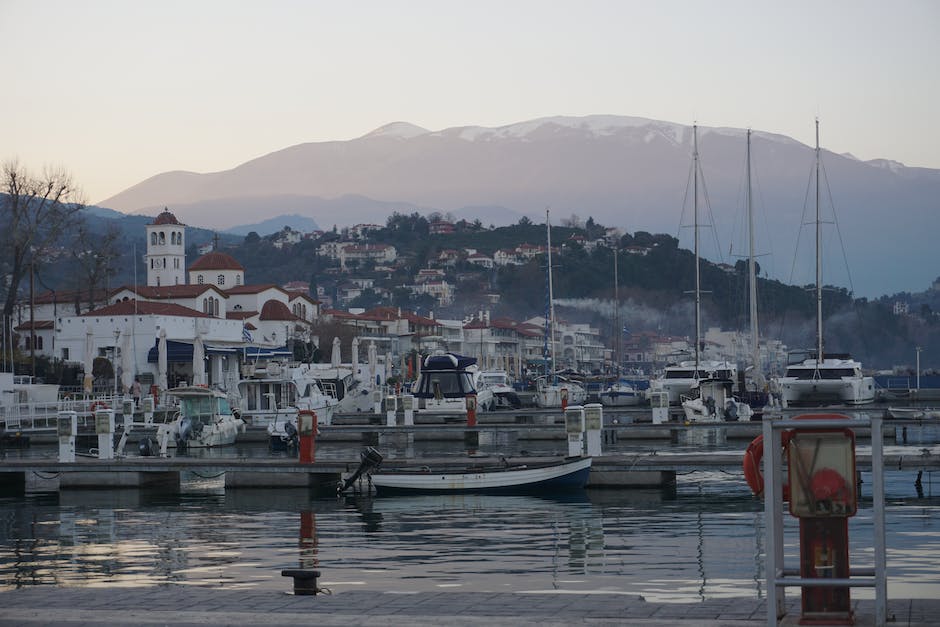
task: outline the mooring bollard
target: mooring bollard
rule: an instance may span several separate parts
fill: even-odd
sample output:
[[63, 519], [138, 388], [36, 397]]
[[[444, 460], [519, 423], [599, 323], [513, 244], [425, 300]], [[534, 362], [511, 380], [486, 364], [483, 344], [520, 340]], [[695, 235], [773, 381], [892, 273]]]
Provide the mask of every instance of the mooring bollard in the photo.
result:
[[294, 586], [293, 591], [295, 595], [316, 595], [318, 591], [317, 584], [317, 580], [320, 575], [320, 571], [315, 570], [297, 569], [286, 569], [281, 571], [281, 576], [292, 577], [294, 581]]

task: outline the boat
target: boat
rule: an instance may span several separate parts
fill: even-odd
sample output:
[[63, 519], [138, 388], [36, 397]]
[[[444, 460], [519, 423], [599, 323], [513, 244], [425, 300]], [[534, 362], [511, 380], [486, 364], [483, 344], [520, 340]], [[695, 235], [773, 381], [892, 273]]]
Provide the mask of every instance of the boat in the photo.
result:
[[364, 476], [374, 486], [377, 496], [400, 494], [490, 493], [509, 494], [555, 493], [583, 489], [588, 481], [592, 461], [592, 457], [568, 457], [560, 460], [513, 462], [503, 458], [497, 464], [467, 464], [415, 469], [381, 469], [382, 456], [372, 447], [362, 454], [362, 462], [356, 472], [340, 485], [340, 492], [346, 491]]
[[695, 397], [683, 399], [682, 407], [686, 417], [686, 421], [692, 423], [734, 421], [750, 421], [754, 413], [753, 409], [747, 404], [736, 399], [733, 394], [733, 381], [729, 379], [719, 379], [713, 378], [700, 380]]
[[250, 426], [267, 428], [271, 449], [282, 450], [297, 446], [298, 441], [297, 416], [299, 410], [311, 410], [315, 412], [318, 425], [331, 425], [334, 411], [339, 402], [336, 398], [323, 392], [317, 379], [305, 375], [308, 369], [273, 361], [260, 365], [253, 365], [243, 371], [247, 377], [240, 380], [237, 386], [237, 403], [241, 418]]
[[697, 361], [688, 360], [667, 365], [659, 377], [651, 381], [650, 387], [651, 391], [667, 393], [670, 404], [680, 404], [683, 397], [691, 397], [702, 379], [729, 379], [733, 381], [737, 379], [737, 366], [732, 362], [720, 360], [701, 360]]
[[573, 405], [583, 405], [587, 399], [587, 391], [580, 383], [561, 375], [543, 376], [536, 379], [536, 404], [543, 408], [556, 408]]
[[614, 317], [613, 334], [615, 345], [615, 371], [617, 375], [617, 379], [609, 384], [599, 395], [599, 399], [602, 405], [610, 407], [635, 406], [643, 399], [643, 394], [632, 382], [620, 377], [622, 361], [622, 340], [623, 332], [620, 320], [619, 282], [618, 271], [618, 252], [615, 247], [613, 255], [614, 264]]
[[521, 407], [522, 403], [518, 394], [512, 385], [510, 377], [505, 371], [500, 370], [498, 371], [482, 371], [479, 375], [479, 379], [480, 387], [488, 389], [493, 397], [493, 408], [499, 408], [503, 409], [510, 408], [515, 409]]
[[636, 387], [633, 383], [624, 378], [620, 378], [612, 383], [599, 394], [599, 399], [602, 405], [611, 407], [632, 406], [638, 405], [644, 397], [643, 392]]
[[324, 393], [335, 398], [338, 402], [333, 413], [370, 413], [374, 411], [375, 401], [373, 393], [378, 388], [357, 378], [355, 370], [345, 365], [336, 366], [328, 363], [318, 364], [301, 364], [298, 376], [315, 381]]
[[546, 209], [547, 253], [546, 273], [547, 293], [543, 355], [545, 360], [545, 375], [536, 379], [536, 406], [544, 408], [556, 408], [568, 405], [583, 404], [587, 397], [586, 389], [582, 385], [557, 373], [555, 354], [555, 325], [554, 302], [552, 274], [552, 253], [549, 209]]
[[788, 356], [788, 363], [785, 374], [773, 383], [780, 396], [782, 407], [799, 406], [816, 406], [829, 403], [852, 405], [860, 405], [873, 402], [875, 397], [874, 377], [863, 375], [862, 364], [847, 354], [826, 354], [824, 350], [822, 301], [823, 287], [821, 254], [820, 179], [821, 169], [818, 120], [816, 121], [815, 174], [815, 191], [816, 271], [815, 282], [816, 304], [816, 350], [797, 353], [807, 355], [804, 359], [793, 360], [792, 355]]
[[235, 415], [225, 394], [217, 390], [201, 386], [186, 386], [170, 389], [168, 393], [179, 400], [179, 410], [171, 421], [158, 425], [156, 437], [161, 449], [161, 454], [165, 455], [167, 448], [176, 448], [181, 451], [190, 448], [207, 448], [224, 446], [234, 444], [237, 435], [245, 431], [245, 422]]
[[418, 411], [433, 413], [452, 413], [465, 414], [467, 410], [467, 397], [472, 394], [476, 395], [477, 411], [489, 411], [494, 405], [494, 396], [492, 390], [481, 383], [481, 375], [476, 358], [452, 353], [437, 352], [424, 358], [420, 372], [412, 387], [413, 394], [418, 400]]

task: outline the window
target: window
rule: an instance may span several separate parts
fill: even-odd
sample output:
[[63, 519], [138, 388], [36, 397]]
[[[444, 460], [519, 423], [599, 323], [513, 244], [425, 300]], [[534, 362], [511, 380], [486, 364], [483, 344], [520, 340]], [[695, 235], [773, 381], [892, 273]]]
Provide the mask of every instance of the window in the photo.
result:
[[155, 232], [151, 232], [151, 245], [156, 245], [157, 243], [157, 233]]
[[64, 361], [68, 361], [70, 358], [70, 351], [68, 347], [63, 347], [61, 350], [61, 359]]
[[242, 281], [241, 282], [241, 277], [240, 275], [236, 275], [235, 280], [235, 284], [237, 285], [241, 285]]
[[37, 343], [37, 349], [42, 351], [43, 347], [43, 337], [38, 335], [36, 339]]
[[165, 269], [167, 267], [166, 258], [163, 258], [163, 268]]
[[179, 269], [179, 260], [178, 258], [174, 258], [174, 269]]
[[204, 297], [202, 304], [204, 313], [209, 313], [208, 306], [208, 299]]
[[165, 233], [161, 231], [158, 236], [158, 241], [160, 245], [164, 245], [166, 244], [166, 240]]
[[197, 276], [197, 283], [201, 285], [202, 284], [204, 284], [204, 278], [201, 274]]
[[225, 282], [225, 278], [224, 274], [219, 274], [217, 277], [217, 285], [222, 286], [224, 286]]

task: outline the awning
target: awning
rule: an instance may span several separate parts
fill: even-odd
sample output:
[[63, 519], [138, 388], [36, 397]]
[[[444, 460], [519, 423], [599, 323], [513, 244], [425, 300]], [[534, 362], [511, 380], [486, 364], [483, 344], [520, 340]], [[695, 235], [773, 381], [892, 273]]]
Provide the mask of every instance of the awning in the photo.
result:
[[285, 346], [274, 348], [269, 348], [254, 346], [242, 347], [240, 350], [245, 360], [268, 359], [279, 357], [292, 357], [293, 353]]
[[[192, 363], [193, 355], [193, 344], [189, 343], [172, 340], [167, 340], [167, 363]], [[234, 355], [239, 349], [235, 347], [221, 346], [215, 346], [207, 344], [204, 347], [206, 355]], [[158, 350], [159, 338], [153, 347], [149, 350], [147, 359], [148, 363], [158, 363]]]

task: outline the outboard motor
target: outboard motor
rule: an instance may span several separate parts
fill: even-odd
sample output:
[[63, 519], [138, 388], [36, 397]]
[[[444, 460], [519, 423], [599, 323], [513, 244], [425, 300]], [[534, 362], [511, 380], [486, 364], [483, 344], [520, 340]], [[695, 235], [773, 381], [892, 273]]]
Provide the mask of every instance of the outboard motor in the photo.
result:
[[366, 474], [377, 468], [381, 463], [383, 459], [382, 455], [373, 447], [368, 447], [360, 452], [361, 461], [356, 471], [342, 483], [338, 484], [337, 493], [341, 494], [347, 490], [364, 474]]
[[138, 445], [139, 455], [147, 457], [155, 455], [157, 448], [156, 441], [148, 436], [141, 440]]
[[288, 448], [297, 448], [299, 445], [299, 437], [297, 429], [293, 423], [286, 421], [284, 424], [284, 428], [285, 434], [284, 439]]
[[193, 438], [195, 430], [194, 428], [194, 424], [191, 418], [187, 416], [181, 419], [176, 437], [177, 450], [181, 451], [186, 450], [189, 440]]

